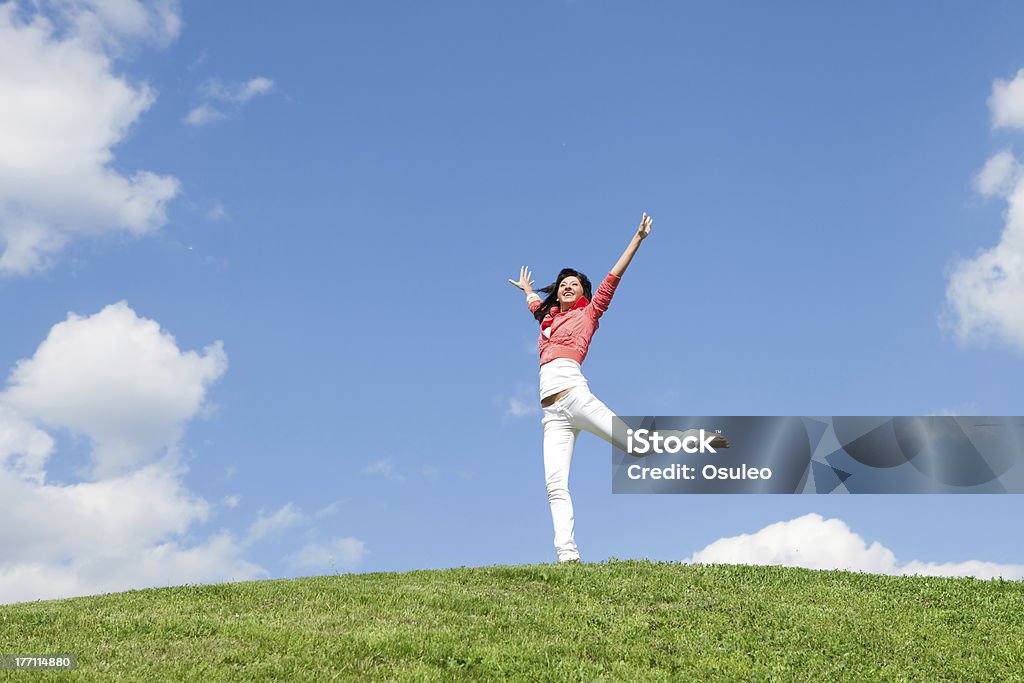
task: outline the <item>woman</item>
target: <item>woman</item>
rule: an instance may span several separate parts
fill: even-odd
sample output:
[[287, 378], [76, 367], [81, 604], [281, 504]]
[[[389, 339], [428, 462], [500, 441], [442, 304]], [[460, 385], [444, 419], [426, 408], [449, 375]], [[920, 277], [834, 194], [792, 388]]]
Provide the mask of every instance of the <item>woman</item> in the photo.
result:
[[580, 368], [599, 320], [608, 307], [616, 288], [637, 250], [651, 230], [651, 218], [644, 212], [638, 228], [624, 252], [591, 298], [591, 283], [584, 274], [568, 268], [561, 271], [553, 284], [538, 290], [547, 294], [544, 300], [533, 291], [530, 270], [522, 266], [518, 281], [508, 280], [525, 293], [529, 309], [540, 323], [540, 391], [544, 432], [543, 447], [547, 492], [554, 528], [554, 542], [559, 562], [580, 562], [579, 553], [574, 538], [574, 521], [572, 504], [568, 489], [569, 472], [576, 438], [581, 430], [587, 430], [612, 444], [615, 414], [590, 392]]

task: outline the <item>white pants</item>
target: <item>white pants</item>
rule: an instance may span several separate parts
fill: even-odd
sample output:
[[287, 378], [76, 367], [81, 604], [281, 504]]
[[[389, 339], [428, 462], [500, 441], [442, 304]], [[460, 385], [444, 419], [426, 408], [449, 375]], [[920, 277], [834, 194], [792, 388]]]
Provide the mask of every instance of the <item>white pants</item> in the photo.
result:
[[[600, 437], [609, 443], [613, 443], [613, 426], [618, 417], [592, 394], [586, 384], [574, 388], [565, 396], [543, 409], [543, 450], [547, 492], [554, 529], [554, 545], [560, 562], [579, 559], [579, 554], [574, 538], [574, 519], [573, 508], [568, 488], [569, 473], [576, 439], [581, 430], [586, 430]], [[624, 443], [619, 448], [625, 449]]]

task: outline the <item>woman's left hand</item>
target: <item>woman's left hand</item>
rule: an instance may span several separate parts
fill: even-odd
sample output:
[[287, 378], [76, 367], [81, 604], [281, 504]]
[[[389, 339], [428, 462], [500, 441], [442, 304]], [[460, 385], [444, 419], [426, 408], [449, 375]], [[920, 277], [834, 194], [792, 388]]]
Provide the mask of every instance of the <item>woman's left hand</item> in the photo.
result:
[[646, 238], [650, 234], [652, 218], [644, 212], [636, 234], [639, 239], [642, 240]]

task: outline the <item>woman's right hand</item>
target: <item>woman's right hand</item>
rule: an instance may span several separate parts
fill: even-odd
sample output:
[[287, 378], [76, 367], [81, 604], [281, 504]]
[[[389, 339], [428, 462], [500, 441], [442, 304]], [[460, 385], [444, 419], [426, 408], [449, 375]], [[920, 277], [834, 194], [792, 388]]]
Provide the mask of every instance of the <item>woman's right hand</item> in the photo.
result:
[[531, 272], [527, 266], [522, 266], [518, 282], [511, 279], [507, 280], [512, 284], [526, 293], [530, 293], [532, 289], [533, 280], [531, 280]]
[[644, 212], [636, 234], [638, 238], [642, 241], [650, 234], [651, 228], [652, 218]]

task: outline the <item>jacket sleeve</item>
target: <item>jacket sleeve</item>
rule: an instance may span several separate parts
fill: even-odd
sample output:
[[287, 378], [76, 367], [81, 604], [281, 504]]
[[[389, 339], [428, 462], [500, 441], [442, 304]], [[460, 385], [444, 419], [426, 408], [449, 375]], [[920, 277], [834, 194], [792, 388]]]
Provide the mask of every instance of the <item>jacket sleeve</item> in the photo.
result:
[[619, 276], [609, 273], [597, 289], [589, 306], [591, 317], [596, 320], [607, 310], [616, 289], [621, 279]]
[[528, 298], [527, 303], [529, 309], [531, 313], [535, 313], [542, 304], [543, 300], [539, 295], [535, 295]]

